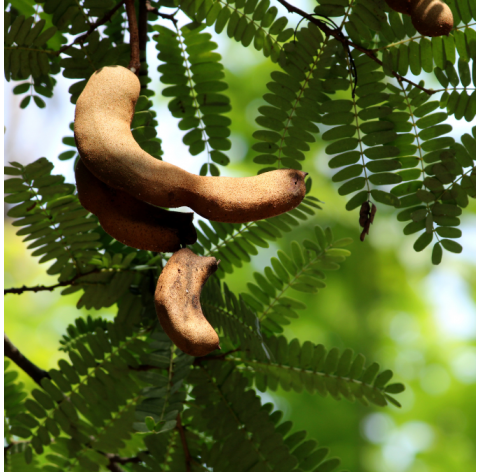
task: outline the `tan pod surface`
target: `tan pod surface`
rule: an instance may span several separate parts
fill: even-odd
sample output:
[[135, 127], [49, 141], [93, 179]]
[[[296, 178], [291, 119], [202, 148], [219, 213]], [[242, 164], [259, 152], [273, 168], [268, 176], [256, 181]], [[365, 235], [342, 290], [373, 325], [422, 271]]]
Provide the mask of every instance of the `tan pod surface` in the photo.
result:
[[454, 21], [452, 12], [448, 5], [439, 0], [412, 0], [411, 9], [411, 14], [412, 24], [419, 33], [425, 36], [434, 37], [446, 35], [449, 35], [453, 27]]
[[156, 159], [141, 149], [133, 137], [130, 127], [140, 90], [140, 82], [135, 74], [122, 66], [107, 66], [92, 75], [76, 103], [74, 134], [79, 153], [84, 163], [95, 176], [109, 186], [127, 192], [135, 198], [160, 207], [172, 208], [187, 206], [200, 215], [212, 221], [241, 223], [273, 217], [295, 208], [305, 197], [305, 172], [291, 169], [281, 169], [246, 178], [214, 177], [203, 177], [187, 172], [176, 166]]
[[189, 249], [185, 248], [174, 253], [165, 266], [158, 280], [154, 298], [157, 315], [161, 326], [176, 346], [186, 353], [193, 356], [204, 356], [216, 349], [220, 349], [218, 335], [203, 315], [200, 302], [200, 297], [202, 288], [209, 276], [217, 270], [218, 263], [214, 257], [204, 257], [196, 255]]
[[192, 244], [197, 240], [197, 234], [192, 222], [194, 213], [183, 213], [163, 210], [136, 199], [122, 191], [111, 188], [95, 177], [86, 167], [80, 159], [75, 170], [75, 174], [79, 199], [82, 205], [89, 211], [97, 216], [102, 227], [107, 233], [125, 245], [139, 249], [161, 252], [173, 252], [179, 250], [181, 245]]

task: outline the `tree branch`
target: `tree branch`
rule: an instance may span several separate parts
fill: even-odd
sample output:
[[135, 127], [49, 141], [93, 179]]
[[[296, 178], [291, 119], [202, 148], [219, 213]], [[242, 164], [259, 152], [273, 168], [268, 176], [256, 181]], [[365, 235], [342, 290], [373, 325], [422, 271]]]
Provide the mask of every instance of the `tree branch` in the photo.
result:
[[[377, 63], [382, 66], [383, 62], [379, 59], [378, 59], [374, 50], [368, 49], [358, 45], [349, 40], [342, 32], [340, 28], [336, 29], [332, 29], [323, 22], [312, 15], [305, 12], [297, 7], [290, 4], [285, 0], [276, 0], [287, 9], [289, 13], [295, 13], [310, 21], [320, 28], [324, 32], [326, 36], [331, 36], [343, 44], [345, 48], [351, 47], [365, 54]], [[406, 82], [430, 95], [435, 93], [432, 89], [427, 89], [416, 83], [402, 76], [395, 71], [391, 71], [392, 75], [400, 81]]]
[[128, 68], [133, 72], [138, 75], [141, 65], [140, 60], [139, 37], [139, 31], [136, 16], [134, 0], [125, 0], [126, 10], [128, 18], [130, 37], [131, 59]]
[[180, 412], [177, 416], [177, 423], [176, 428], [179, 432], [182, 444], [184, 450], [185, 460], [185, 466], [186, 472], [191, 472], [190, 464], [191, 460], [191, 457], [188, 449], [187, 440], [186, 440], [184, 427], [182, 426], [180, 416]]
[[44, 378], [50, 378], [50, 375], [45, 371], [38, 367], [25, 357], [13, 344], [4, 332], [4, 355], [9, 358], [19, 367], [31, 377], [37, 384], [41, 386], [41, 380]]
[[103, 17], [99, 19], [94, 23], [92, 24], [87, 32], [79, 36], [71, 43], [60, 48], [56, 54], [59, 55], [63, 52], [71, 47], [76, 44], [83, 43], [87, 38], [91, 34], [100, 26], [106, 23], [111, 20], [111, 18], [122, 5], [125, 2], [122, 0], [112, 9], [106, 13]]
[[99, 269], [95, 269], [87, 273], [82, 274], [78, 274], [74, 277], [68, 281], [60, 282], [57, 284], [50, 286], [46, 286], [26, 287], [25, 285], [19, 288], [4, 289], [4, 295], [9, 294], [21, 294], [28, 291], [36, 292], [45, 291], [52, 291], [56, 288], [73, 284], [76, 280], [82, 277], [95, 273], [99, 272]]
[[147, 0], [140, 0], [139, 5], [139, 21], [138, 25], [139, 33], [139, 48], [141, 56], [141, 61], [145, 61], [146, 59], [145, 57], [148, 38], [147, 29], [148, 19], [147, 11], [148, 13], [147, 4]]
[[147, 88], [148, 79], [143, 81], [140, 78], [148, 76], [148, 68], [147, 61], [146, 52], [148, 37], [147, 31], [148, 29], [148, 24], [147, 1], [145, 0], [139, 0], [139, 20], [138, 24], [139, 32], [139, 50], [141, 66], [139, 73], [139, 80], [141, 80], [141, 90]]

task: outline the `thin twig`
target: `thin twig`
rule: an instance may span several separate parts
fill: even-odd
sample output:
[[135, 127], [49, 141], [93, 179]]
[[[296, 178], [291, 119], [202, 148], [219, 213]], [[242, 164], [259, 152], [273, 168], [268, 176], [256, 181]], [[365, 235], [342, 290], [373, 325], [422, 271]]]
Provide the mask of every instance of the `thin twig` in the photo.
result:
[[157, 370], [161, 369], [159, 367], [146, 364], [142, 364], [135, 367], [131, 366], [129, 366], [129, 370], [142, 371]]
[[125, 0], [126, 10], [128, 18], [130, 37], [131, 59], [128, 68], [137, 75], [139, 73], [141, 64], [140, 61], [139, 36], [139, 31], [136, 16], [134, 0]]
[[71, 47], [76, 44], [83, 43], [89, 35], [93, 33], [98, 27], [110, 21], [112, 17], [121, 6], [124, 2], [124, 0], [121, 0], [115, 7], [109, 11], [101, 18], [91, 25], [87, 32], [78, 37], [71, 43], [62, 47], [58, 50], [56, 54], [59, 55], [63, 52]]
[[34, 364], [21, 353], [16, 346], [15, 347], [6, 334], [4, 332], [4, 355], [9, 358], [19, 367], [31, 377], [37, 384], [41, 386], [41, 380], [44, 378], [50, 378], [50, 375], [45, 371]]
[[195, 359], [193, 364], [196, 365], [200, 365], [202, 361], [223, 360], [224, 360], [226, 356], [239, 351], [242, 349], [238, 348], [226, 352], [222, 354], [213, 356], [197, 357]]
[[[382, 66], [383, 62], [377, 58], [374, 50], [365, 48], [354, 43], [344, 36], [344, 35], [340, 29], [332, 29], [323, 22], [312, 15], [305, 12], [297, 7], [290, 4], [284, 0], [276, 0], [282, 5], [291, 13], [295, 13], [310, 21], [320, 28], [327, 36], [331, 36], [343, 44], [344, 48], [351, 47], [365, 54], [377, 63]], [[416, 83], [402, 76], [393, 70], [392, 75], [398, 79], [410, 84], [415, 87], [420, 89], [431, 96], [434, 92], [430, 89], [427, 89]]]
[[109, 462], [109, 464], [105, 467], [111, 472], [124, 472], [124, 470], [115, 462]]
[[99, 272], [99, 269], [95, 269], [87, 273], [82, 274], [78, 274], [74, 277], [68, 281], [60, 282], [57, 284], [50, 286], [40, 286], [30, 287], [24, 286], [17, 288], [4, 289], [4, 295], [9, 294], [21, 294], [28, 291], [34, 292], [47, 291], [52, 291], [56, 288], [71, 285], [78, 279], [85, 276], [95, 273]]
[[[112, 472], [123, 472], [123, 469], [119, 465], [119, 463], [123, 465], [129, 463], [139, 463], [143, 461], [137, 456], [131, 457], [129, 458], [125, 457], [121, 457], [117, 454], [109, 453], [101, 453], [109, 459], [109, 464], [105, 467]], [[149, 451], [141, 451], [144, 453], [149, 454]]]
[[146, 3], [146, 11], [147, 9], [148, 13], [152, 13], [155, 14], [164, 19], [170, 20], [171, 21], [176, 25], [178, 20], [174, 18], [176, 17], [175, 16], [179, 10], [179, 9], [174, 12], [175, 13], [169, 14], [161, 13], [159, 10], [151, 5], [149, 0], [147, 0]]
[[190, 466], [191, 458], [188, 448], [184, 427], [183, 427], [181, 422], [180, 413], [177, 416], [177, 421], [176, 428], [179, 432], [181, 439], [182, 444], [184, 451], [186, 472], [190, 472], [191, 470]]

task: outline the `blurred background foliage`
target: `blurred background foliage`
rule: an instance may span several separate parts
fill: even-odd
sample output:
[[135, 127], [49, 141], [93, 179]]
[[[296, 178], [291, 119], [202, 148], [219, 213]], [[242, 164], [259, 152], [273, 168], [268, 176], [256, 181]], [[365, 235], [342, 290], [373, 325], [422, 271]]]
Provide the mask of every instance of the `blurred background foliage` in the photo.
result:
[[[308, 306], [284, 331], [286, 337], [343, 348], [349, 347], [395, 372], [393, 381], [406, 383], [406, 391], [398, 397], [403, 405], [399, 410], [390, 405], [384, 409], [301, 393], [276, 391], [260, 394], [264, 401], [272, 401], [298, 429], [304, 429], [321, 444], [330, 447], [332, 454], [343, 458], [343, 468], [353, 471], [392, 472], [434, 472], [475, 470], [475, 241], [474, 204], [472, 199], [462, 226], [464, 251], [460, 256], [446, 253], [440, 266], [432, 267], [429, 250], [418, 254], [411, 248], [416, 236], [403, 237], [393, 209], [380, 205], [371, 233], [363, 244], [359, 240], [358, 214], [345, 211], [346, 198], [338, 196], [320, 138], [308, 154], [304, 168], [314, 180], [312, 194], [324, 202], [322, 211], [304, 222], [280, 242], [259, 250], [259, 255], [225, 279], [234, 293], [245, 292], [254, 270], [261, 271], [278, 249], [289, 250], [290, 240], [313, 239], [313, 226], [331, 227], [336, 238], [351, 237], [356, 241], [349, 248], [353, 253], [339, 271], [327, 274], [327, 287], [316, 294], [295, 294]], [[74, 181], [71, 162], [59, 162], [55, 157], [66, 148], [61, 143], [73, 115], [73, 106], [67, 100], [68, 80], [59, 76], [54, 97], [43, 111], [32, 106], [19, 110], [19, 98], [11, 94], [12, 83], [5, 85], [5, 162], [16, 161], [26, 164], [43, 155], [56, 164], [56, 173], [64, 173], [70, 183]], [[59, 351], [59, 340], [67, 327], [80, 314], [75, 305], [78, 294], [61, 297], [60, 290], [9, 296], [5, 298], [5, 332], [24, 354], [44, 369], [53, 368], [65, 354]], [[272, 68], [271, 62], [235, 43], [213, 35], [221, 48], [232, 107], [231, 164], [221, 173], [236, 176], [252, 174], [254, 120]], [[5, 288], [54, 284], [55, 280], [32, 258], [7, 218], [5, 222]], [[164, 125], [162, 118], [168, 101], [160, 96], [161, 86], [153, 66], [150, 72], [153, 81], [150, 87], [155, 90], [160, 126], [157, 132], [163, 141], [164, 159], [197, 173], [203, 156], [191, 157], [181, 142], [181, 135], [172, 119]], [[113, 307], [89, 314], [113, 319]], [[34, 382], [23, 373], [18, 373], [29, 391]], [[455, 122], [460, 135], [471, 130]], [[149, 54], [155, 64], [155, 51], [150, 44]], [[27, 139], [20, 131], [30, 129]], [[90, 313], [82, 309], [84, 317]]]

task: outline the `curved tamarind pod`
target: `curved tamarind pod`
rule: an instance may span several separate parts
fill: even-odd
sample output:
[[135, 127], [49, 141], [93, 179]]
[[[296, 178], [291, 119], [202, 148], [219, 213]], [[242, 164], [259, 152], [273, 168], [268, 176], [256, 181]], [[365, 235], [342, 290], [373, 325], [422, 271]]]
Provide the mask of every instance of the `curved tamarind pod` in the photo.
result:
[[174, 253], [165, 266], [158, 280], [154, 298], [157, 315], [162, 328], [178, 348], [192, 356], [204, 356], [215, 350], [220, 348], [218, 335], [203, 315], [200, 303], [201, 290], [210, 275], [216, 271], [219, 263], [214, 257], [204, 257], [196, 255], [189, 249], [185, 248]]
[[125, 192], [111, 188], [95, 177], [79, 159], [75, 170], [75, 174], [79, 199], [82, 205], [89, 211], [97, 216], [102, 227], [108, 234], [124, 244], [134, 248], [159, 252], [175, 252], [183, 245], [196, 243], [197, 234], [192, 222], [193, 218], [193, 213], [172, 212], [155, 207], [134, 198]]
[[125, 191], [136, 198], [160, 207], [174, 208], [186, 205], [200, 215], [214, 221], [242, 223], [275, 216], [295, 208], [305, 196], [304, 172], [290, 169], [280, 169], [249, 178], [203, 177], [189, 173], [174, 165], [156, 159], [141, 149], [133, 137], [130, 128], [135, 106], [140, 90], [140, 82], [135, 74], [122, 66], [107, 66], [92, 75], [77, 101], [75, 116], [75, 139], [80, 156], [90, 171], [110, 187]]
[[411, 7], [411, 0], [385, 0], [389, 7], [391, 7], [394, 11], [405, 14], [410, 15]]
[[448, 36], [453, 27], [454, 21], [452, 12], [448, 5], [439, 0], [412, 0], [411, 9], [411, 17], [414, 28], [421, 34], [425, 36], [433, 37], [445, 35]]

